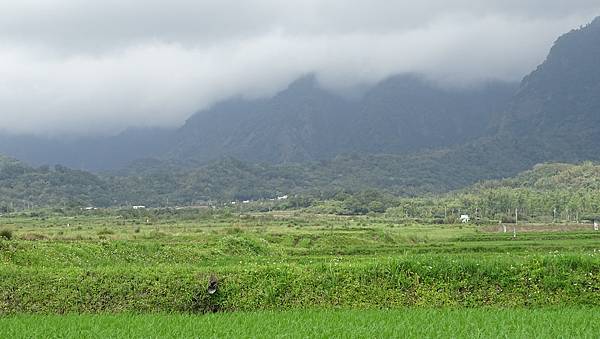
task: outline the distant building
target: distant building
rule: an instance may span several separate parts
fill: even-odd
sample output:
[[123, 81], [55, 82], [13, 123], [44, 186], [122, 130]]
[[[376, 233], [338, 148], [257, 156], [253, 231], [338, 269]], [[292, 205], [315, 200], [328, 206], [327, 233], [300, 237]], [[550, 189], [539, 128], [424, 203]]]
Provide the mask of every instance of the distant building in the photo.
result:
[[285, 195], [277, 197], [277, 200], [284, 200], [288, 199], [288, 195]]
[[146, 207], [147, 206], [139, 205], [137, 206], [133, 206], [133, 209], [136, 210], [141, 209], [145, 209]]
[[470, 219], [469, 215], [461, 215], [460, 217], [460, 221], [463, 223], [467, 223], [471, 220]]

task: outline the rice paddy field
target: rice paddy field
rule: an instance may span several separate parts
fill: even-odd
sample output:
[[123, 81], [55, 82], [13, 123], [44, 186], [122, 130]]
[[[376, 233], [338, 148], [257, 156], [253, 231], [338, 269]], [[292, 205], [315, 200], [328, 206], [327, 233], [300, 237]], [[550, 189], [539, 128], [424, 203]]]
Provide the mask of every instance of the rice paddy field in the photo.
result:
[[[510, 225], [506, 234], [500, 225], [428, 225], [382, 216], [351, 217], [288, 212], [235, 214], [221, 211], [97, 211], [72, 215], [49, 212], [0, 216], [0, 337], [425, 337], [599, 337], [600, 291], [600, 233], [585, 225]], [[217, 290], [213, 295], [207, 291], [211, 279]]]
[[238, 338], [410, 338], [443, 337], [459, 338], [463, 337], [492, 338], [504, 337], [513, 338], [598, 338], [600, 324], [597, 319], [597, 308], [567, 308], [561, 309], [526, 310], [522, 309], [445, 309], [371, 310], [367, 311], [345, 310], [338, 311], [324, 310], [240, 313], [224, 313], [205, 315], [134, 315], [130, 314], [114, 315], [94, 315], [40, 316], [34, 315], [0, 318], [0, 334], [7, 338], [29, 338], [33, 337], [56, 338], [70, 337], [77, 338], [207, 338], [215, 337]]

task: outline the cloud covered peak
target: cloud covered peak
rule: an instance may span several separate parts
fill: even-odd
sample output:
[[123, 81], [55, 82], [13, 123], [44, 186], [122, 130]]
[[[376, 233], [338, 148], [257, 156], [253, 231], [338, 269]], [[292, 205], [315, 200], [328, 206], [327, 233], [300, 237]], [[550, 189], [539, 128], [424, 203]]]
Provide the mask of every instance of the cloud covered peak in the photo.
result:
[[542, 61], [553, 41], [561, 34], [588, 22], [600, 11], [598, 1], [444, 1], [438, 0], [393, 2], [380, 0], [280, 1], [271, 0], [169, 1], [85, 1], [65, 0], [43, 1], [24, 0], [0, 3], [0, 129], [15, 133], [56, 134], [114, 134], [130, 126], [178, 126], [196, 111], [233, 96], [260, 97], [273, 95], [303, 75], [314, 74], [323, 87], [338, 90], [375, 83], [393, 74], [418, 73], [447, 86], [462, 86], [492, 79], [518, 80]]

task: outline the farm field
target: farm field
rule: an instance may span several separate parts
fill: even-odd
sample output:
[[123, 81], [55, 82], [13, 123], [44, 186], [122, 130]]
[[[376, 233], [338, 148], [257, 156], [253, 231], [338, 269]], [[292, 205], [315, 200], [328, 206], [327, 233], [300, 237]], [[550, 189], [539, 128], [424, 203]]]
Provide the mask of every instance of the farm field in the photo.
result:
[[[497, 333], [526, 338], [536, 331], [538, 337], [570, 336], [575, 329], [580, 337], [593, 337], [590, 314], [597, 314], [600, 306], [600, 233], [584, 225], [524, 225], [510, 226], [505, 234], [499, 225], [430, 225], [384, 216], [343, 216], [308, 214], [300, 211], [236, 214], [226, 211], [195, 210], [181, 211], [148, 210], [135, 212], [112, 210], [64, 216], [53, 212], [5, 215], [0, 220], [0, 305], [2, 337], [13, 336], [34, 322], [36, 331], [74, 337], [106, 333], [146, 337], [151, 333], [161, 336], [185, 336], [184, 332], [221, 336], [236, 336], [241, 333], [256, 333], [262, 324], [276, 332], [259, 334], [276, 337], [286, 327], [299, 336], [332, 337], [327, 333], [364, 335], [378, 331], [385, 336], [401, 329], [406, 336], [439, 335], [446, 332], [456, 336], [471, 334], [484, 337]], [[207, 289], [211, 275], [218, 280], [217, 293], [209, 294]], [[298, 319], [317, 324], [305, 328]], [[423, 322], [433, 324], [425, 328], [415, 325]], [[153, 330], [148, 324], [158, 324]]]
[[566, 308], [562, 309], [536, 309], [532, 310], [518, 309], [445, 309], [439, 310], [425, 309], [375, 310], [364, 311], [348, 310], [314, 310], [279, 312], [227, 313], [204, 315], [137, 315], [125, 314], [117, 315], [13, 316], [0, 319], [0, 336], [7, 338], [51, 337], [96, 338], [181, 338], [188, 337], [267, 338], [385, 338], [400, 337], [404, 338], [447, 337], [458, 338], [467, 337], [490, 338], [506, 337], [517, 338], [596, 338], [600, 332], [600, 324], [597, 320], [598, 308]]

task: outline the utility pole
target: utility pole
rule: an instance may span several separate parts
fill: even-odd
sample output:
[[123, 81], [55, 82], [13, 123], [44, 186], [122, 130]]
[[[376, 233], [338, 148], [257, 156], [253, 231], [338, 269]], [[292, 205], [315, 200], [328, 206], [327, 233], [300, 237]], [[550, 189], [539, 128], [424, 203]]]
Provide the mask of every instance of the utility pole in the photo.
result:
[[518, 208], [515, 208], [515, 224], [518, 224]]

